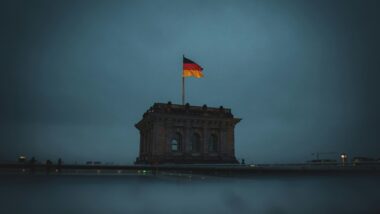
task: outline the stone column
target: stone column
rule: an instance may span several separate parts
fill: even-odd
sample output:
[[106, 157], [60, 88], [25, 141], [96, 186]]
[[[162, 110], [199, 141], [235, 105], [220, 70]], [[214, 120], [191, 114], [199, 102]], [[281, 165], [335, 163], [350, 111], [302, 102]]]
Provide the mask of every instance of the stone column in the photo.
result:
[[219, 154], [222, 158], [225, 157], [228, 149], [228, 136], [226, 128], [221, 124], [219, 125], [220, 141], [220, 149]]
[[210, 134], [208, 126], [206, 121], [203, 121], [203, 136], [202, 149], [203, 147], [202, 151], [202, 155], [203, 157], [207, 157], [208, 153], [209, 153], [208, 148], [209, 136]]

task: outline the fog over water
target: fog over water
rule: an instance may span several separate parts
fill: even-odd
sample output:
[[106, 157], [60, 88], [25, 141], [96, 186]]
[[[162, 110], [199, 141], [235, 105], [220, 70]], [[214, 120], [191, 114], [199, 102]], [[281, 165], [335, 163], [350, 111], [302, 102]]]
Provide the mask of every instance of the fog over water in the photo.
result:
[[95, 176], [91, 175], [63, 176], [47, 176], [43, 175], [27, 176], [4, 176], [0, 177], [0, 213], [26, 213], [30, 214], [39, 213], [105, 213], [174, 214], [183, 213], [187, 214], [201, 213], [222, 214], [237, 213], [241, 214], [250, 213], [278, 214], [293, 213], [340, 213], [353, 214], [364, 213], [368, 214], [377, 213], [380, 208], [378, 201], [380, 185], [378, 176], [273, 176], [259, 175], [248, 178], [221, 178], [193, 175], [192, 177], [160, 176], [156, 177], [148, 175]]

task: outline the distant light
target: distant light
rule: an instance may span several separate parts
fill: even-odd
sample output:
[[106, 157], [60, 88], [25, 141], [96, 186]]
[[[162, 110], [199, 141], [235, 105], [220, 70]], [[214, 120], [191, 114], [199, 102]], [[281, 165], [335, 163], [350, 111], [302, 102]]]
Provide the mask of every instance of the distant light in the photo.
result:
[[25, 162], [27, 159], [27, 157], [23, 155], [20, 155], [18, 159], [20, 162]]

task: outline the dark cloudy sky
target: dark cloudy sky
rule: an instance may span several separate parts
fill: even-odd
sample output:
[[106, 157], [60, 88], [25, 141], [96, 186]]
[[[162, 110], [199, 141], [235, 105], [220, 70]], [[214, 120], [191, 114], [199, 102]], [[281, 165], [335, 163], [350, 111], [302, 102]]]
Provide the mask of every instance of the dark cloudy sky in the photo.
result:
[[314, 152], [346, 152], [351, 156], [366, 156], [380, 158], [379, 73], [380, 4], [376, 1], [303, 1], [238, 1], [205, 0], [193, 1], [49, 1], [16, 0], [0, 2], [0, 160], [11, 160], [20, 154], [35, 156], [40, 160], [62, 158], [67, 161], [99, 160], [105, 162], [132, 163], [138, 153], [139, 135], [134, 125], [154, 102], [168, 102], [181, 103], [181, 67], [182, 53], [204, 67], [205, 79], [187, 79], [187, 101], [193, 105], [223, 106], [231, 108], [235, 116], [243, 118], [236, 128], [236, 156], [251, 162], [292, 162], [310, 160]]

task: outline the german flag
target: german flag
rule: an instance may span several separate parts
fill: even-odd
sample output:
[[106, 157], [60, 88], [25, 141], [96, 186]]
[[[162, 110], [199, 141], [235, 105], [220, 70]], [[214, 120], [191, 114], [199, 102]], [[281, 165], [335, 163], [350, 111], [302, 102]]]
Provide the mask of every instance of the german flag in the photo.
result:
[[192, 76], [196, 78], [200, 78], [203, 77], [203, 73], [202, 72], [203, 68], [196, 63], [189, 59], [183, 56], [183, 77], [188, 77]]

